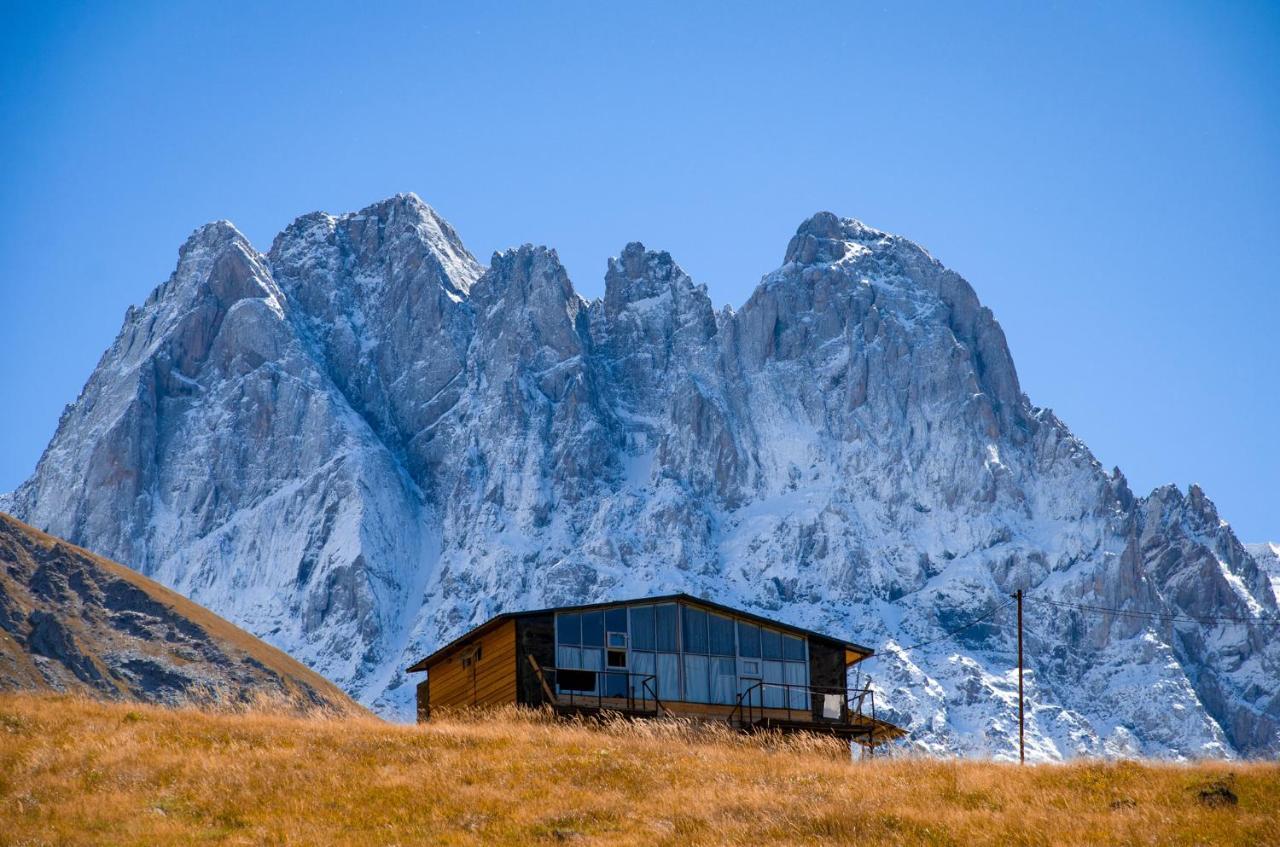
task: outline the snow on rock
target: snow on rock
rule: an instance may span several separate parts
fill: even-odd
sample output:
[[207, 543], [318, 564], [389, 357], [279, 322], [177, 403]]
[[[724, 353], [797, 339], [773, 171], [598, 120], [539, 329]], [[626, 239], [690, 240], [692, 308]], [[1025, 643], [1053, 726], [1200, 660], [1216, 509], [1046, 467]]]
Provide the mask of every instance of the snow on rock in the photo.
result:
[[[1198, 487], [1134, 497], [1119, 470], [1107, 472], [1059, 419], [1024, 396], [1000, 326], [966, 281], [911, 242], [824, 211], [801, 224], [783, 260], [740, 309], [715, 311], [706, 293], [668, 255], [632, 242], [609, 263], [603, 299], [578, 297], [554, 251], [529, 245], [497, 254], [483, 269], [439, 215], [412, 195], [400, 195], [351, 215], [300, 217], [261, 255], [225, 222], [200, 229], [182, 250], [176, 273], [136, 310], [63, 420], [36, 472], [7, 502], [19, 517], [145, 571], [297, 656], [385, 714], [410, 715], [413, 685], [401, 669], [425, 652], [503, 610], [685, 590], [879, 647], [869, 664], [885, 712], [908, 725], [919, 749], [1016, 756], [1016, 678], [1012, 672], [1013, 619], [1007, 607], [953, 639], [911, 648], [1001, 606], [1018, 587], [1028, 591], [1029, 734], [1032, 757], [1271, 755], [1280, 749], [1279, 642], [1254, 618], [1280, 615], [1267, 565], [1247, 553]], [[1047, 604], [1042, 600], [1162, 613], [1158, 619]]]

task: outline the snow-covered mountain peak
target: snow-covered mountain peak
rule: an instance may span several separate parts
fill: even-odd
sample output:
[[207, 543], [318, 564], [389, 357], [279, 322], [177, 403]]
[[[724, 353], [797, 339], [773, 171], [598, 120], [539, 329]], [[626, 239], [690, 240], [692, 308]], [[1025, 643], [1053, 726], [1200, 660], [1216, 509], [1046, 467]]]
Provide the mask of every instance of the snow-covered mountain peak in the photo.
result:
[[801, 264], [830, 263], [842, 261], [850, 255], [860, 253], [857, 247], [889, 239], [887, 234], [870, 227], [855, 219], [840, 217], [828, 211], [821, 211], [802, 222], [788, 245], [783, 263], [797, 262]]
[[[686, 590], [872, 644], [896, 644], [871, 666], [882, 699], [926, 749], [1012, 754], [1008, 592], [1021, 588], [1037, 602], [1029, 648], [1030, 737], [1036, 756], [1255, 753], [1280, 750], [1279, 649], [1253, 617], [1276, 614], [1276, 599], [1262, 571], [1199, 489], [1134, 497], [1118, 470], [1109, 474], [1061, 421], [1023, 396], [1002, 329], [968, 283], [912, 242], [824, 212], [800, 225], [782, 266], [767, 275], [741, 309], [714, 311], [705, 291], [666, 254], [631, 242], [608, 265], [603, 299], [586, 303], [551, 249], [529, 245], [500, 252], [483, 269], [446, 222], [414, 195], [398, 195], [349, 215], [308, 214], [287, 227], [265, 256], [217, 225], [191, 240], [166, 291], [135, 310], [63, 422], [33, 477], [8, 502], [20, 517], [96, 551], [137, 565], [326, 672], [367, 703], [402, 714], [413, 697], [404, 665], [497, 611]], [[994, 616], [957, 637], [910, 649], [984, 613]]]

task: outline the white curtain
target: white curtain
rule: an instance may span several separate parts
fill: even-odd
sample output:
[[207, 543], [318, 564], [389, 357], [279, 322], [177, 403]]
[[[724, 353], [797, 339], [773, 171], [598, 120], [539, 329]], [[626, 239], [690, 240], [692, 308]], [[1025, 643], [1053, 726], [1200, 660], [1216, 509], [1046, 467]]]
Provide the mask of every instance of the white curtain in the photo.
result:
[[656, 658], [656, 674], [658, 678], [658, 687], [659, 697], [664, 700], [679, 701], [681, 697], [679, 655], [672, 653], [657, 653]]
[[708, 661], [706, 656], [689, 654], [684, 654], [684, 700], [689, 702], [704, 703], [710, 702], [710, 693], [708, 679]]

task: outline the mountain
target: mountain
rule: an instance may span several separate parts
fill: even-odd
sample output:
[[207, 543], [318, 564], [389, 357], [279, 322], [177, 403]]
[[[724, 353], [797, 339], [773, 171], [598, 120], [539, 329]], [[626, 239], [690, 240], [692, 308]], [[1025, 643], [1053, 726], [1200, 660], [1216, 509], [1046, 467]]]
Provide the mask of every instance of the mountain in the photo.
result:
[[1280, 543], [1271, 542], [1246, 544], [1245, 547], [1269, 578], [1274, 592], [1280, 598]]
[[0, 691], [26, 690], [82, 693], [101, 698], [170, 704], [257, 703], [262, 698], [301, 710], [358, 711], [358, 707], [334, 685], [292, 659], [199, 606], [131, 570], [45, 534], [4, 514], [0, 518]]
[[[1134, 496], [1119, 470], [1107, 471], [1052, 412], [1024, 396], [1001, 328], [967, 282], [910, 241], [825, 212], [801, 223], [782, 260], [740, 309], [719, 309], [669, 254], [630, 243], [608, 263], [603, 299], [579, 297], [553, 250], [528, 245], [498, 253], [482, 268], [447, 223], [413, 195], [399, 195], [353, 214], [300, 217], [261, 255], [227, 222], [203, 226], [182, 247], [176, 272], [126, 317], [122, 331], [62, 420], [34, 475], [4, 502], [23, 519], [124, 561], [290, 652], [384, 714], [409, 715], [413, 688], [401, 669], [434, 646], [502, 610], [685, 590], [880, 647], [869, 669], [885, 704], [921, 749], [1010, 756], [1017, 748], [1010, 591], [1027, 590], [1028, 735], [1032, 757], [1261, 755], [1280, 750], [1280, 647], [1262, 618], [1280, 614], [1271, 584], [1198, 487]], [[934, 640], [986, 614], [991, 616], [947, 639]]]

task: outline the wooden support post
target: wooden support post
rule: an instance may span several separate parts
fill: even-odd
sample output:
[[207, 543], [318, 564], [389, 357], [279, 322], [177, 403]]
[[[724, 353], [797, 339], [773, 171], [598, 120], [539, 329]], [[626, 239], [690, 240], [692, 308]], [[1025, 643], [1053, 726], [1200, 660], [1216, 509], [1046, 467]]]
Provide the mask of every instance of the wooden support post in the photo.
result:
[[540, 665], [532, 655], [527, 655], [527, 659], [534, 671], [548, 700], [549, 705], [555, 706], [558, 701], [547, 681]]

